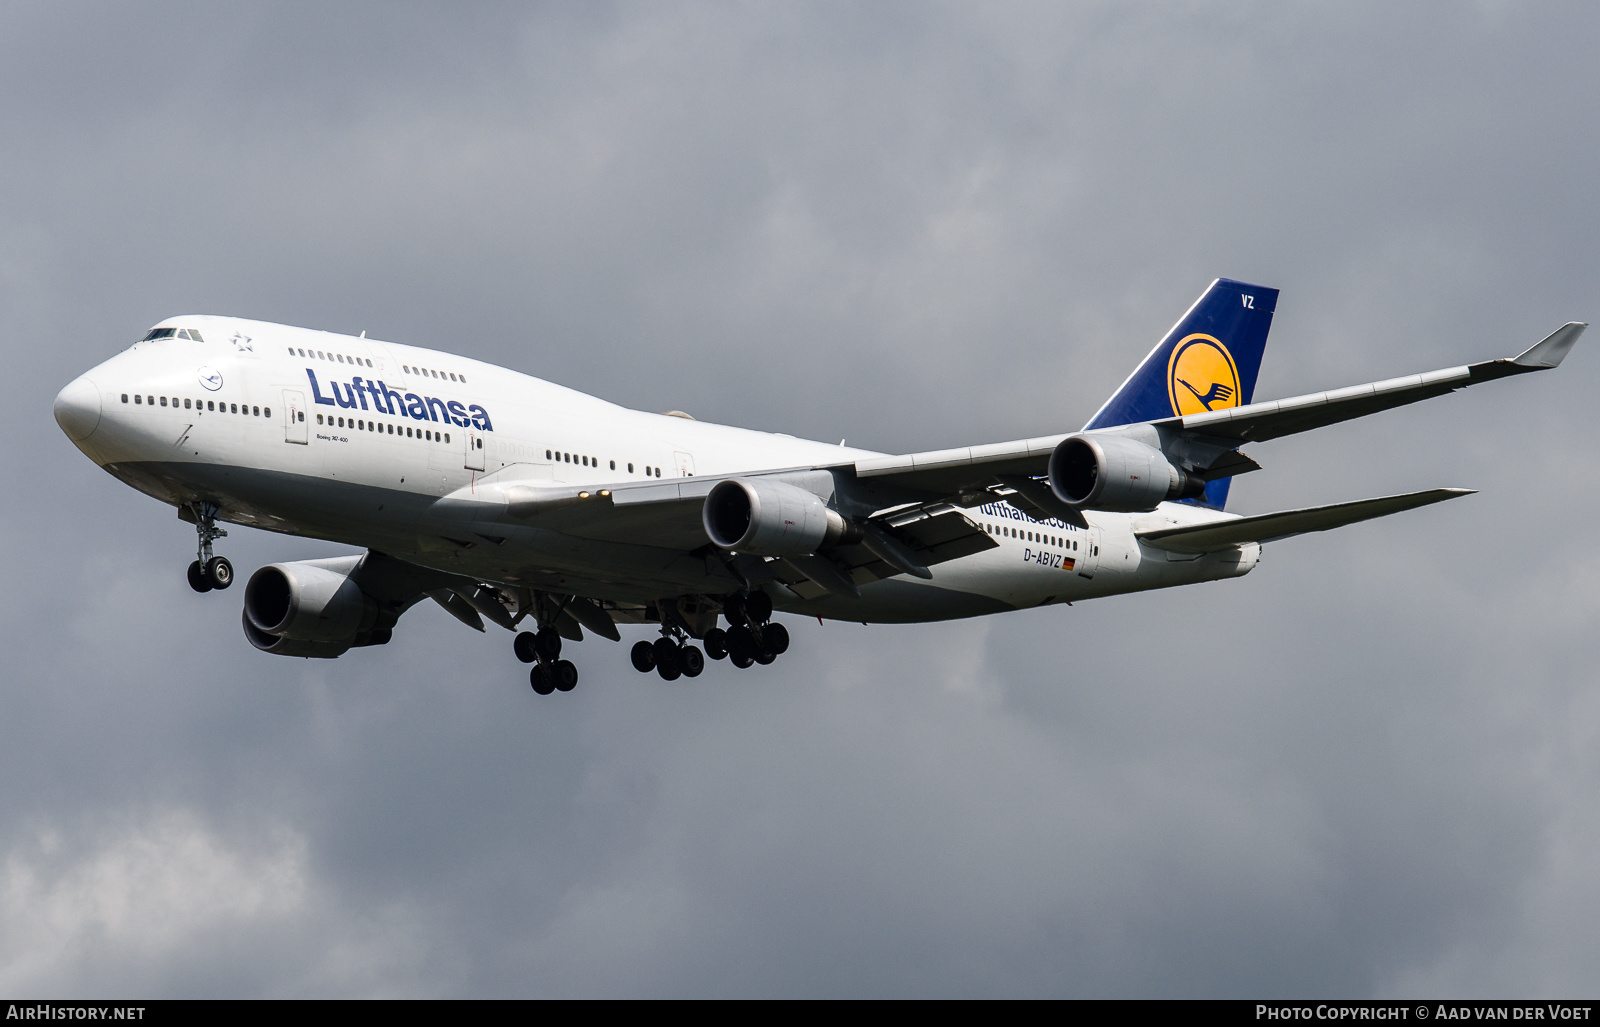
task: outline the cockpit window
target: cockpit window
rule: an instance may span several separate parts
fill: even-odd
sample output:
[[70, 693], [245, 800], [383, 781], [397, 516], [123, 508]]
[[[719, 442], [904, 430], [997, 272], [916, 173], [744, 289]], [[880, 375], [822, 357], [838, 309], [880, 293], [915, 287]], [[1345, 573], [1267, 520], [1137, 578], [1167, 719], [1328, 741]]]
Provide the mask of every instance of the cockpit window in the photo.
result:
[[167, 338], [175, 338], [203, 342], [202, 334], [196, 329], [165, 327], [167, 328], [156, 328], [149, 331], [142, 341], [149, 341]]

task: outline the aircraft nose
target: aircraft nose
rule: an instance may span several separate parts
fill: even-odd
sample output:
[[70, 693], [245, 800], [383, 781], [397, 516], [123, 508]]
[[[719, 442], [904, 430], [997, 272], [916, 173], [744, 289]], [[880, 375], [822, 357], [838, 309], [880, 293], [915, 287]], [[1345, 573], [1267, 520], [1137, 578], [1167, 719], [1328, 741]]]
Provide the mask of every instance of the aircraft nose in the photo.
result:
[[62, 389], [54, 401], [53, 412], [56, 420], [70, 440], [80, 442], [88, 438], [98, 427], [101, 417], [101, 392], [94, 382], [85, 377], [79, 377]]

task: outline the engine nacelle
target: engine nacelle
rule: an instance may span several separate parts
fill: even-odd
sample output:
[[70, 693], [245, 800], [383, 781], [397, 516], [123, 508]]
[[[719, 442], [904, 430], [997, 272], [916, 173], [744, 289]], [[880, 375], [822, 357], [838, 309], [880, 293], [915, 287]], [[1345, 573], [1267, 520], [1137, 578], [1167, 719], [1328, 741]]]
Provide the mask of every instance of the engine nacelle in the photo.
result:
[[268, 565], [253, 573], [245, 589], [244, 618], [246, 638], [257, 648], [274, 654], [328, 658], [338, 656], [350, 647], [387, 643], [396, 617], [362, 591], [350, 577], [361, 558], [333, 559]]
[[730, 478], [716, 484], [710, 491], [703, 506], [702, 521], [708, 537], [721, 548], [735, 552], [778, 557], [807, 555], [826, 545], [846, 539], [851, 533], [851, 526], [816, 494], [788, 483], [760, 478]]
[[1206, 483], [1172, 465], [1159, 450], [1131, 439], [1106, 435], [1074, 435], [1062, 441], [1051, 455], [1047, 473], [1053, 493], [1063, 502], [1077, 508], [1107, 511], [1134, 512], [1153, 510], [1162, 501], [1199, 496]]
[[242, 614], [243, 629], [248, 641], [259, 650], [276, 655], [312, 658], [337, 658], [351, 647], [351, 642], [321, 642], [297, 640], [272, 635], [260, 630], [251, 622], [248, 612]]

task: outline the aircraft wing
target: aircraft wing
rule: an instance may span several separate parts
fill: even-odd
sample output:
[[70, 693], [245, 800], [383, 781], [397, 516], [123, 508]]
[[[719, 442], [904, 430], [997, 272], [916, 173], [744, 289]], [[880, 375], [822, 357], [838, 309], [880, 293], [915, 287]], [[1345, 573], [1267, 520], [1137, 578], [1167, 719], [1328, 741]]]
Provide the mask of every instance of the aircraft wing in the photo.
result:
[[1544, 340], [1515, 357], [1493, 360], [1348, 388], [1175, 418], [1161, 424], [1180, 425], [1182, 431], [1212, 438], [1236, 440], [1240, 443], [1273, 439], [1423, 400], [1472, 385], [1524, 373], [1552, 369], [1559, 365], [1588, 325], [1575, 322], [1562, 326]]
[[809, 484], [819, 495], [833, 491], [833, 468], [794, 468], [732, 475], [702, 476], [658, 482], [625, 482], [600, 486], [555, 485], [527, 476], [527, 469], [514, 465], [436, 501], [429, 515], [440, 537], [449, 542], [468, 542], [445, 532], [470, 535], [496, 545], [525, 528], [553, 530], [578, 538], [672, 550], [694, 557], [707, 557], [748, 580], [777, 578], [802, 595], [824, 592], [855, 594], [860, 584], [903, 573], [930, 578], [928, 567], [995, 547], [997, 543], [977, 524], [948, 503], [892, 503], [863, 521], [860, 540], [831, 546], [824, 552], [778, 562], [727, 554], [710, 543], [701, 516], [710, 489], [727, 477], [757, 478], [769, 476], [795, 484]]
[[[1052, 517], [1084, 527], [1082, 513], [1060, 501], [1044, 480], [1051, 455], [1066, 433], [1004, 443], [905, 455], [868, 457], [840, 464], [749, 472], [738, 477], [771, 477], [797, 484], [825, 497], [833, 494], [840, 475], [854, 478], [853, 500], [863, 537], [805, 557], [774, 561], [730, 556], [710, 544], [701, 519], [706, 496], [725, 475], [577, 487], [541, 481], [533, 468], [511, 465], [439, 500], [430, 512], [435, 534], [454, 545], [504, 544], [522, 529], [548, 529], [576, 538], [673, 550], [690, 560], [710, 559], [746, 580], [776, 578], [803, 592], [812, 588], [848, 595], [868, 581], [901, 573], [927, 578], [930, 566], [996, 546], [992, 538], [959, 509], [1002, 500], [1035, 517]], [[1517, 356], [1344, 389], [1218, 411], [1097, 429], [1093, 432], [1128, 435], [1161, 450], [1178, 465], [1208, 481], [1258, 469], [1256, 462], [1236, 451], [1239, 446], [1354, 418], [1494, 379], [1558, 366], [1587, 325], [1572, 322]], [[1319, 530], [1459, 495], [1461, 491], [1440, 491], [1232, 521], [1150, 535], [1149, 543], [1190, 553]]]
[[[1336, 390], [1203, 413], [1092, 430], [1096, 433], [1131, 435], [1162, 449], [1173, 461], [1208, 481], [1260, 468], [1252, 459], [1234, 451], [1243, 444], [1277, 438], [1427, 399], [1479, 383], [1558, 366], [1588, 325], [1573, 321], [1519, 355]], [[988, 490], [996, 485], [1012, 488], [1015, 494], [1004, 499], [1029, 511], [1069, 519], [1070, 508], [1052, 502], [1053, 494], [1044, 483], [1020, 481], [1044, 476], [1052, 451], [1068, 434], [1058, 434], [998, 444], [859, 460], [853, 466], [858, 477], [969, 505], [996, 499]]]
[[1190, 554], [1203, 554], [1251, 542], [1266, 543], [1310, 532], [1326, 530], [1472, 494], [1475, 490], [1444, 488], [1413, 493], [1307, 508], [1136, 533], [1141, 542], [1167, 551]]

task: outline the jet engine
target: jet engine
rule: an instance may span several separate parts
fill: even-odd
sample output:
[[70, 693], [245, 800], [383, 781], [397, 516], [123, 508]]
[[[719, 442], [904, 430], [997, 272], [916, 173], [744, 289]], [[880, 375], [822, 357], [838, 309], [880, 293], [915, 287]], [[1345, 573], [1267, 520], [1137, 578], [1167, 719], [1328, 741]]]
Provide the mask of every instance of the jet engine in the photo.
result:
[[1052, 453], [1048, 467], [1048, 479], [1055, 496], [1070, 506], [1101, 511], [1134, 512], [1153, 510], [1161, 501], [1199, 496], [1204, 491], [1204, 481], [1173, 466], [1159, 450], [1131, 439], [1109, 435], [1073, 435], [1062, 441]]
[[337, 657], [351, 647], [388, 643], [397, 617], [361, 590], [350, 576], [361, 561], [360, 556], [268, 565], [255, 572], [246, 586], [243, 619], [246, 638], [259, 650], [280, 655], [323, 658]]
[[845, 540], [853, 534], [852, 527], [817, 495], [789, 483], [763, 478], [730, 478], [717, 483], [708, 493], [701, 517], [708, 537], [721, 548], [739, 553], [782, 557], [807, 555], [826, 545]]

